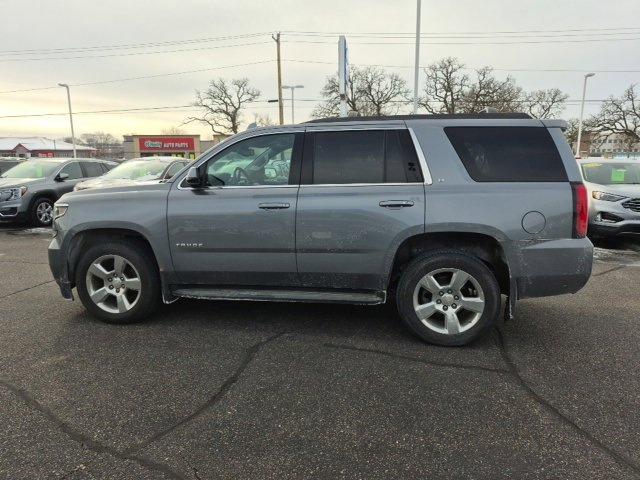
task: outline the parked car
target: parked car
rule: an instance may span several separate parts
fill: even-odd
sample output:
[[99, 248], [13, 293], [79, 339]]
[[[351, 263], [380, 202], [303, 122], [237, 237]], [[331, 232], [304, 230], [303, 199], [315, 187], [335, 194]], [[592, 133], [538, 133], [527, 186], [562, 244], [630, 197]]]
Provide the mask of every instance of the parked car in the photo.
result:
[[585, 185], [589, 195], [589, 235], [593, 237], [606, 237], [622, 235], [640, 235], [640, 160], [608, 160], [600, 158], [587, 158], [579, 161]]
[[304, 124], [254, 129], [235, 135], [203, 154], [191, 167], [162, 183], [73, 192], [60, 199], [55, 205], [54, 238], [49, 247], [49, 264], [63, 296], [71, 300], [73, 287], [89, 312], [107, 322], [128, 323], [148, 317], [162, 298], [167, 304], [181, 297], [207, 299], [381, 304], [393, 297], [406, 326], [423, 339], [439, 345], [464, 345], [492, 329], [501, 311], [501, 295], [507, 296], [506, 314], [512, 317], [517, 299], [578, 292], [591, 274], [593, 247], [587, 237], [587, 197], [577, 164], [562, 132], [566, 122], [534, 119], [524, 114], [480, 114], [327, 119]]
[[92, 188], [101, 188], [131, 185], [139, 182], [158, 181], [168, 180], [192, 161], [178, 157], [164, 156], [166, 157], [152, 157], [131, 159], [116, 166], [107, 173], [99, 177], [84, 181], [76, 184], [74, 190], [82, 190]]
[[25, 160], [24, 158], [16, 157], [0, 157], [0, 175], [2, 174], [11, 168]]
[[87, 158], [74, 159], [70, 158], [39, 158], [27, 160], [14, 166], [0, 175], [0, 220], [19, 221], [26, 221], [36, 226], [46, 226], [51, 225], [54, 202], [64, 194], [71, 191], [76, 183], [84, 179], [101, 175], [110, 169], [114, 164], [110, 162]]

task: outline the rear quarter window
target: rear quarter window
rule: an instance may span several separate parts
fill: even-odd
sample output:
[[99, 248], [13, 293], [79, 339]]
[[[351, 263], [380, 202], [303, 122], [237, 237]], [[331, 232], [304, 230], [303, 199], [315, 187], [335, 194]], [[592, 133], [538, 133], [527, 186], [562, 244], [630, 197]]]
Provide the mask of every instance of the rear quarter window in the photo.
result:
[[562, 161], [554, 142], [546, 128], [542, 127], [445, 127], [444, 131], [471, 178], [478, 182], [567, 182], [568, 178]]

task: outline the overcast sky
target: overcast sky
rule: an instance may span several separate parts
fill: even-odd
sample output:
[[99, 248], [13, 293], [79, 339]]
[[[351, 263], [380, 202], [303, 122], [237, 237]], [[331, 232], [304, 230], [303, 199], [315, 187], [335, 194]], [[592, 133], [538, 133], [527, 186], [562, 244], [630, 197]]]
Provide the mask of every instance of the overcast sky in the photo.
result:
[[[204, 89], [211, 77], [248, 78], [262, 93], [263, 102], [253, 105], [244, 115], [249, 122], [257, 112], [277, 120], [277, 106], [265, 101], [277, 97], [275, 46], [269, 35], [282, 30], [283, 83], [305, 85], [296, 95], [296, 122], [308, 119], [326, 77], [337, 70], [337, 34], [347, 35], [351, 63], [390, 65], [413, 86], [412, 66], [415, 51], [410, 39], [355, 36], [359, 33], [412, 33], [415, 29], [416, 0], [273, 0], [269, 1], [167, 0], [144, 1], [128, 0], [57, 0], [0, 0], [3, 23], [0, 32], [0, 92], [33, 88], [56, 87], [28, 92], [0, 93], [0, 116], [67, 111], [65, 90], [55, 85], [60, 82], [75, 84], [197, 70], [210, 70], [186, 74], [72, 87], [73, 108], [75, 112], [188, 105], [193, 101], [195, 89]], [[450, 55], [459, 57], [468, 67], [493, 66], [500, 78], [510, 73], [524, 89], [560, 88], [575, 100], [581, 97], [583, 72], [603, 70], [633, 70], [637, 72], [599, 72], [590, 80], [587, 98], [596, 100], [620, 93], [629, 85], [640, 81], [640, 0], [459, 0], [451, 1], [423, 0], [421, 66]], [[101, 130], [117, 135], [129, 133], [151, 134], [180, 125], [189, 112], [186, 108], [168, 111], [89, 114], [74, 115], [76, 135]], [[68, 116], [45, 116], [17, 118], [0, 118], [0, 135], [41, 135], [60, 137], [68, 135]], [[211, 133], [205, 127], [190, 125], [181, 128], [209, 139]], [[579, 104], [571, 102], [562, 117], [567, 118], [578, 116]], [[588, 103], [586, 113], [597, 112], [598, 102]], [[290, 123], [290, 103], [285, 101], [285, 121]], [[326, 32], [332, 35], [323, 36], [286, 32]], [[112, 47], [133, 44], [153, 44], [135, 48]], [[202, 40], [227, 36], [243, 36], [222, 40]], [[493, 33], [542, 31], [556, 31], [541, 33]], [[559, 72], [539, 71], [547, 69], [576, 70]], [[488, 38], [483, 35], [467, 32], [492, 32]], [[458, 38], [462, 32], [473, 38]]]

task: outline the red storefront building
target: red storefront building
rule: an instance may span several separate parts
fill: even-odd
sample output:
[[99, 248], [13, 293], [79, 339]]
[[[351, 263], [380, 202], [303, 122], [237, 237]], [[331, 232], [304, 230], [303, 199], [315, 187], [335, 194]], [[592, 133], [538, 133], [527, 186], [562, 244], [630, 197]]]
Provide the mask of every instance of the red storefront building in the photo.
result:
[[124, 148], [124, 155], [126, 159], [150, 156], [176, 156], [186, 158], [195, 159], [201, 152], [200, 135], [125, 135], [123, 144]]

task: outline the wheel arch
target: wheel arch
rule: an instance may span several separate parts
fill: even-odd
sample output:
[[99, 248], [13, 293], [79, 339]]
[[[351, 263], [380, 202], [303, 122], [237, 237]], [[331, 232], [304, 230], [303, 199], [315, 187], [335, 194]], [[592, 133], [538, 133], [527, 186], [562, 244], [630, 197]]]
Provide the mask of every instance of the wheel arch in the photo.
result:
[[170, 264], [162, 254], [160, 246], [154, 244], [149, 238], [153, 238], [151, 234], [127, 224], [119, 225], [86, 225], [73, 233], [66, 242], [68, 278], [72, 288], [75, 287], [75, 277], [77, 265], [84, 250], [90, 245], [97, 242], [103, 242], [108, 239], [112, 239], [123, 240], [129, 242], [136, 242], [144, 247], [153, 256], [160, 275], [163, 298], [168, 291], [164, 275], [167, 271], [171, 271]]
[[454, 230], [445, 230], [443, 231], [430, 231], [410, 236], [404, 239], [395, 251], [387, 271], [386, 282], [386, 288], [389, 289], [394, 286], [408, 262], [425, 251], [437, 249], [456, 249], [480, 259], [495, 275], [502, 293], [509, 296], [512, 289], [512, 281], [507, 249], [504, 236], [492, 234], [485, 232]]

